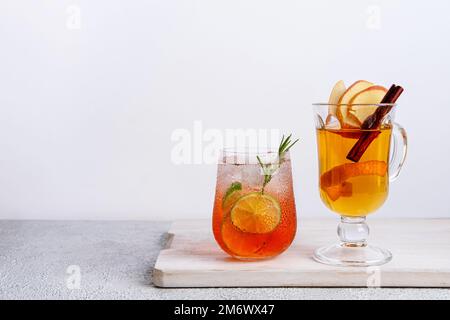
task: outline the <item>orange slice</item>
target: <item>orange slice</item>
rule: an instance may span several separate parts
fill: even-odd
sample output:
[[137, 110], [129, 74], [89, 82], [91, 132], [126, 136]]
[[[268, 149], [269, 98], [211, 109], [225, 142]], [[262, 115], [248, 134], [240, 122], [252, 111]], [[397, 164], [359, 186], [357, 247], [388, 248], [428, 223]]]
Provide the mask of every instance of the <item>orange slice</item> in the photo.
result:
[[352, 183], [346, 181], [341, 184], [324, 188], [324, 190], [328, 195], [331, 200], [334, 201], [338, 200], [341, 197], [348, 197], [352, 196]]
[[337, 186], [343, 184], [347, 180], [353, 177], [367, 175], [375, 175], [382, 176], [386, 175], [387, 171], [387, 163], [383, 161], [373, 160], [368, 161], [355, 163], [348, 163], [341, 165], [337, 166], [326, 172], [320, 177], [320, 184], [321, 188], [325, 189], [333, 186]]
[[261, 252], [269, 242], [269, 238], [271, 237], [272, 233], [263, 233], [259, 234], [253, 233], [243, 232], [236, 227], [232, 223], [229, 214], [223, 221], [221, 227], [221, 237], [224, 244], [227, 250], [231, 255], [241, 257], [258, 257]]
[[259, 234], [272, 232], [280, 223], [281, 219], [281, 210], [279, 202], [274, 198], [266, 194], [262, 194], [261, 192], [252, 192], [240, 198], [232, 208], [230, 213], [231, 221], [235, 227], [244, 232], [251, 233], [255, 233]]

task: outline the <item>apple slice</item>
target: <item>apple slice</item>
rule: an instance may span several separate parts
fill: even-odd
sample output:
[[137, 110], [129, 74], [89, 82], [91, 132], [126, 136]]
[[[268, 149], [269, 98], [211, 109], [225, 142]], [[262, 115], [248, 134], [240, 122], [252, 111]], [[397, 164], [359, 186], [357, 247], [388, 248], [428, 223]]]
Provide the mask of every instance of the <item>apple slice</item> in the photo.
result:
[[337, 104], [342, 96], [346, 90], [346, 88], [343, 80], [339, 80], [334, 86], [330, 95], [328, 102], [330, 104]]
[[[377, 108], [376, 104], [380, 103], [385, 95], [386, 95], [387, 89], [381, 86], [376, 85], [369, 87], [358, 93], [350, 100], [349, 105], [347, 117], [348, 116], [352, 115], [357, 118], [359, 122], [363, 123], [367, 117], [373, 113]], [[374, 105], [362, 106], [352, 106], [360, 104], [372, 104]]]
[[[337, 117], [336, 114], [336, 106], [338, 103], [340, 98], [344, 93], [346, 90], [346, 88], [343, 80], [339, 80], [334, 86], [332, 90], [328, 101], [329, 107], [329, 113], [327, 119], [331, 119], [332, 117], [331, 116]], [[328, 125], [328, 120], [327, 123]]]
[[361, 124], [357, 117], [348, 113], [348, 105], [353, 97], [360, 92], [374, 85], [373, 83], [363, 80], [359, 80], [354, 83], [348, 88], [346, 90], [341, 96], [337, 103], [341, 105], [337, 110], [337, 117], [341, 123], [342, 128], [360, 128]]

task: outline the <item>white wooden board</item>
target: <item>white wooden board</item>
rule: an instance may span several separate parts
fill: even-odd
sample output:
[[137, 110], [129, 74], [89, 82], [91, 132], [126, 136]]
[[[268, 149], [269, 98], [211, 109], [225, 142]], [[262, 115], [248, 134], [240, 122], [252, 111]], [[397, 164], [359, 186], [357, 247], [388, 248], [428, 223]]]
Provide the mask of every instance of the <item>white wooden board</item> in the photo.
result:
[[368, 218], [371, 234], [369, 242], [389, 249], [393, 254], [393, 261], [379, 267], [337, 267], [324, 265], [316, 262], [312, 259], [313, 250], [317, 247], [337, 242], [336, 230], [338, 219], [316, 220], [300, 220], [296, 239], [291, 247], [281, 255], [273, 259], [253, 262], [246, 262], [233, 259], [223, 253], [213, 239], [210, 220], [187, 220], [174, 222], [169, 232], [170, 238], [166, 248], [161, 251], [156, 263], [153, 274], [154, 285], [162, 287], [271, 287], [275, 286], [322, 287], [364, 287], [369, 286], [392, 287], [450, 287], [450, 219], [372, 219]]

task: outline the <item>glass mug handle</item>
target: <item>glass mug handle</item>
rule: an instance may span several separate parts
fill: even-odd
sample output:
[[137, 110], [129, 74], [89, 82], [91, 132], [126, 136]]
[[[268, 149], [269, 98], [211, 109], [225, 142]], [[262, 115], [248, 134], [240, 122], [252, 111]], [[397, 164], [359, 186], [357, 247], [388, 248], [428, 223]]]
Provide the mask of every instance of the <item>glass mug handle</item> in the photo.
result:
[[405, 129], [400, 125], [394, 122], [392, 128], [392, 136], [390, 150], [389, 173], [389, 179], [391, 182], [396, 180], [399, 175], [407, 155], [407, 134]]

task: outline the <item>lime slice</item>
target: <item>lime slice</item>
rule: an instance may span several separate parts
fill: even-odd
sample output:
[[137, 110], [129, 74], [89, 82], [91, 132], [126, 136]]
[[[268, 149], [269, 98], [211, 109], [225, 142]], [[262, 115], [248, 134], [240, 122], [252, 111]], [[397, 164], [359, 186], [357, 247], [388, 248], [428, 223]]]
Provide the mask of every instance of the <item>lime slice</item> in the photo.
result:
[[268, 233], [273, 231], [281, 222], [281, 210], [279, 202], [273, 197], [266, 194], [262, 194], [261, 192], [253, 192], [239, 198], [239, 199], [232, 208], [230, 213], [232, 222], [235, 227], [244, 232], [255, 233]]
[[226, 211], [228, 211], [235, 203], [241, 196], [242, 184], [239, 182], [233, 182], [227, 190], [223, 199], [222, 204], [222, 208]]

